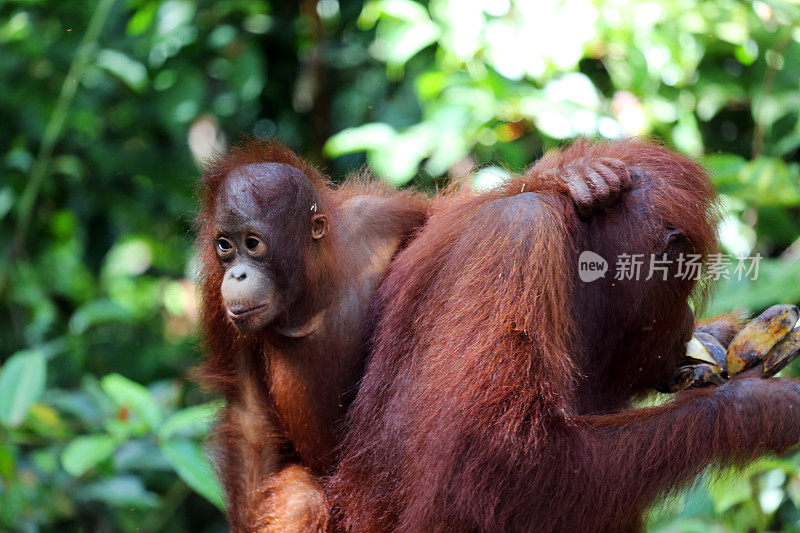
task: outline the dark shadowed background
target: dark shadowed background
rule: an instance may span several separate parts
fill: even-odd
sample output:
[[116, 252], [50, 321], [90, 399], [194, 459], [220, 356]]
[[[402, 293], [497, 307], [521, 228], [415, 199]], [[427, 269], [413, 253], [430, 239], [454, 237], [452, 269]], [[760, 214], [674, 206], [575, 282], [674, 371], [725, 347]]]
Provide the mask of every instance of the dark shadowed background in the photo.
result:
[[[757, 280], [721, 280], [708, 313], [740, 308], [755, 313], [774, 303], [800, 303], [800, 3], [784, 1], [628, 0], [383, 0], [364, 2], [345, 0], [224, 0], [193, 2], [186, 0], [0, 0], [0, 443], [0, 531], [225, 531], [220, 492], [201, 445], [216, 406], [187, 379], [198, 358], [193, 281], [193, 225], [200, 160], [243, 135], [282, 139], [338, 179], [366, 162], [395, 186], [415, 185], [430, 190], [475, 166], [477, 186], [489, 186], [574, 136], [605, 137], [650, 134], [705, 163], [722, 194], [725, 213], [720, 234], [724, 253], [763, 256]], [[760, 460], [744, 471], [717, 473], [653, 510], [652, 531], [800, 531], [800, 457]], [[784, 372], [800, 374], [800, 362]]]

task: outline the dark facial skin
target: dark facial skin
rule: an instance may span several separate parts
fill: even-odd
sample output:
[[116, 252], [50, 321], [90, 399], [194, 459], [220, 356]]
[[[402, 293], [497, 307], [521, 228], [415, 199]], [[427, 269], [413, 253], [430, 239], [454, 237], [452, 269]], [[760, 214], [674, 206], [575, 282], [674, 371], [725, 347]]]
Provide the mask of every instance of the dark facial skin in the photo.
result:
[[695, 316], [691, 307], [687, 305], [686, 308], [686, 313], [681, 337], [679, 342], [674, 351], [676, 354], [676, 359], [680, 360], [685, 354], [685, 349], [686, 345], [691, 339], [695, 329]]
[[[671, 264], [676, 264], [680, 254], [689, 254], [693, 251], [683, 232], [672, 228], [666, 228], [664, 234], [662, 241], [666, 244], [664, 251], [671, 260]], [[687, 303], [685, 313], [683, 328], [677, 344], [673, 351], [673, 355], [678, 362], [684, 355], [686, 344], [691, 340], [695, 327], [695, 315], [691, 306]], [[673, 270], [669, 274], [673, 279], [677, 277], [677, 273]]]
[[[215, 217], [216, 232], [214, 246], [225, 271], [220, 290], [229, 317], [237, 328], [246, 333], [256, 333], [269, 325], [294, 302], [287, 301], [279, 287], [279, 274], [273, 263], [277, 257], [294, 264], [300, 264], [302, 254], [291, 257], [285, 256], [301, 248], [302, 242], [293, 247], [280, 244], [273, 236], [287, 234], [286, 228], [277, 228], [272, 220], [282, 218], [269, 215], [282, 211], [297, 200], [292, 193], [294, 180], [306, 178], [298, 171], [286, 165], [275, 163], [266, 163], [239, 168], [231, 175], [217, 202]], [[310, 234], [308, 241], [321, 238], [327, 231], [327, 221], [324, 215], [314, 213], [306, 207], [308, 219], [296, 221], [299, 228], [307, 227]], [[260, 196], [271, 199], [268, 206], [256, 202], [253, 192], [257, 187]]]
[[[679, 254], [687, 254], [692, 252], [683, 232], [679, 230], [671, 229], [665, 229], [662, 241], [664, 243], [662, 253], [666, 253], [671, 260], [671, 264], [675, 265]], [[692, 307], [687, 303], [685, 310], [685, 316], [682, 330], [675, 347], [672, 351], [675, 361], [678, 361], [684, 356], [686, 343], [690, 341], [694, 332], [695, 324], [695, 317]], [[674, 279], [678, 274], [673, 270], [669, 275]]]

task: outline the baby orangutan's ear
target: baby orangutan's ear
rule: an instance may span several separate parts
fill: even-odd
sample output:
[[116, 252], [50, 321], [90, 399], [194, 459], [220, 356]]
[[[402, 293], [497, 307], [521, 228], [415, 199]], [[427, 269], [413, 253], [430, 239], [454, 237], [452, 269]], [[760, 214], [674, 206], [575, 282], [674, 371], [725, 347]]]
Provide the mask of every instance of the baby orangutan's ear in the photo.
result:
[[328, 233], [329, 227], [328, 220], [326, 216], [322, 214], [316, 214], [312, 216], [312, 238], [316, 240], [325, 237]]

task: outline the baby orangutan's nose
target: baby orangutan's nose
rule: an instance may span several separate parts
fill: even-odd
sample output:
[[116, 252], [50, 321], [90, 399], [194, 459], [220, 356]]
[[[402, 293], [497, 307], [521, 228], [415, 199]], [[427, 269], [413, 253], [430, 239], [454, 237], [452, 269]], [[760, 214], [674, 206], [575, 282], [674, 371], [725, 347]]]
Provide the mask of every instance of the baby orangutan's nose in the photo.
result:
[[247, 276], [247, 272], [246, 268], [240, 267], [233, 267], [230, 271], [230, 276], [234, 279], [238, 281], [244, 280]]

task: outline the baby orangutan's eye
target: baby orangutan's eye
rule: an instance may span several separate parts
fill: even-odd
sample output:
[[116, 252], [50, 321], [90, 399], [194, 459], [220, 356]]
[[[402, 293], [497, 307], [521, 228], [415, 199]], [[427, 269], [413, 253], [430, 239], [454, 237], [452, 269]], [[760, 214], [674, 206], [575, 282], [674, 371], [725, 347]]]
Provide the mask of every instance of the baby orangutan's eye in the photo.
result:
[[222, 254], [226, 254], [230, 252], [233, 248], [232, 243], [227, 239], [223, 237], [217, 238], [217, 248], [218, 252]]
[[257, 237], [253, 235], [249, 235], [245, 240], [245, 245], [249, 253], [253, 255], [260, 255], [264, 252], [266, 247], [264, 243]]

